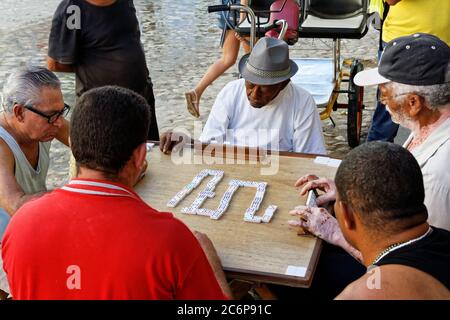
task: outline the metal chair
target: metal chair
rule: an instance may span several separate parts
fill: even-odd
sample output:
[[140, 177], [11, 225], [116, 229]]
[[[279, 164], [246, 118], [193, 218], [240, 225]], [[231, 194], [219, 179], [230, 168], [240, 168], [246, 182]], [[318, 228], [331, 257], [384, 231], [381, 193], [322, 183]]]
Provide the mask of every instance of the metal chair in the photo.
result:
[[[283, 15], [295, 14], [292, 8], [293, 4], [298, 7], [298, 0], [249, 0], [249, 6], [254, 12], [256, 20], [256, 27], [255, 34], [257, 38], [264, 37], [270, 31], [281, 28], [279, 26], [274, 24], [278, 18], [288, 20], [283, 17]], [[295, 30], [290, 30], [293, 26], [287, 26], [289, 28], [286, 41], [291, 45], [297, 42], [298, 36], [298, 24], [299, 16], [297, 7], [295, 19]], [[251, 27], [249, 17], [235, 28], [235, 31], [242, 36], [249, 36]]]
[[306, 38], [360, 39], [367, 33], [368, 29], [367, 23], [368, 13], [368, 0], [301, 0], [301, 6], [302, 12], [299, 30], [299, 36]]

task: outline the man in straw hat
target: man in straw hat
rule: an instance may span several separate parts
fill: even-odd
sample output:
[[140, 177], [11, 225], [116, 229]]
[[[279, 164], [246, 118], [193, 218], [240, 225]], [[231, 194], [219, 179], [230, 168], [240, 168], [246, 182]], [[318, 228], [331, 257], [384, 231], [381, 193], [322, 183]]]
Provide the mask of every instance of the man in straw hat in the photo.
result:
[[[206, 143], [213, 141], [251, 147], [260, 147], [273, 150], [320, 154], [326, 153], [319, 114], [312, 96], [308, 92], [292, 83], [290, 79], [298, 70], [298, 66], [290, 59], [288, 46], [284, 41], [274, 38], [262, 38], [255, 46], [252, 52], [242, 57], [239, 63], [239, 70], [243, 78], [231, 82], [224, 87], [218, 95], [212, 109], [206, 124], [200, 137], [200, 141]], [[172, 141], [172, 135], [169, 131], [161, 137], [160, 147], [163, 152], [168, 152], [177, 141]]]

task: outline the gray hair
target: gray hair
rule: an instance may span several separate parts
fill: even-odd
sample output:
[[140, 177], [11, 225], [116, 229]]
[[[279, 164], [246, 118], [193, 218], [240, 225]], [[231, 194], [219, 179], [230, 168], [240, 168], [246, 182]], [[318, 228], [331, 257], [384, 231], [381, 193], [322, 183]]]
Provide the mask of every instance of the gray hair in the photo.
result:
[[395, 82], [391, 82], [386, 85], [393, 91], [393, 95], [403, 95], [398, 97], [394, 98], [397, 102], [399, 102], [406, 98], [404, 94], [410, 93], [414, 93], [424, 98], [426, 106], [432, 110], [435, 110], [441, 107], [447, 106], [450, 102], [450, 82], [446, 82], [442, 84], [421, 86], [408, 85]]
[[7, 79], [3, 88], [2, 101], [2, 106], [4, 111], [11, 113], [13, 108], [14, 104], [27, 105], [34, 105], [40, 103], [41, 95], [41, 88], [46, 87], [60, 89], [61, 83], [54, 73], [45, 68], [36, 66], [28, 66], [19, 69], [11, 74]]

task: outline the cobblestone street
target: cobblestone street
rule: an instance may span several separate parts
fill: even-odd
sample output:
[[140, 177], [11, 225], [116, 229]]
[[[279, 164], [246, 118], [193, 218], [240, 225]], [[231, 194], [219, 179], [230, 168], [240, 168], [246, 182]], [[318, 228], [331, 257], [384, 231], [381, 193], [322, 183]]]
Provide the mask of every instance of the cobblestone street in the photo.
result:
[[[194, 87], [209, 66], [222, 55], [219, 46], [220, 31], [217, 26], [217, 14], [207, 14], [206, 7], [213, 1], [201, 0], [194, 1], [182, 0], [173, 1], [169, 0], [136, 0], [135, 4], [139, 13], [142, 30], [142, 39], [154, 87], [156, 99], [156, 110], [160, 132], [175, 128], [183, 128], [192, 132], [194, 125], [194, 119], [185, 108], [184, 92]], [[45, 65], [48, 38], [52, 15], [58, 4], [59, 0], [26, 0], [19, 2], [8, 0], [1, 0], [0, 5], [0, 87], [11, 70], [27, 63]], [[326, 143], [330, 156], [342, 157], [350, 150], [346, 137], [347, 119], [345, 110], [339, 110], [331, 114], [337, 126], [332, 126], [329, 120], [323, 122]], [[367, 68], [375, 66], [378, 41], [378, 33], [372, 29], [362, 40], [343, 40], [341, 53], [344, 58], [359, 58]], [[47, 182], [49, 188], [60, 186], [68, 180], [69, 149], [57, 142], [53, 142], [51, 153], [51, 165]], [[291, 49], [291, 58], [310, 57], [332, 57], [332, 40], [302, 39]], [[201, 101], [201, 120], [205, 122], [215, 97], [224, 85], [239, 76], [235, 65], [206, 90]], [[374, 108], [375, 94], [374, 88], [365, 91], [364, 101], [366, 108], [363, 113], [362, 140], [365, 140]], [[74, 75], [59, 73], [66, 102], [73, 106], [75, 98], [75, 84]], [[346, 102], [346, 97], [342, 95], [340, 102]]]

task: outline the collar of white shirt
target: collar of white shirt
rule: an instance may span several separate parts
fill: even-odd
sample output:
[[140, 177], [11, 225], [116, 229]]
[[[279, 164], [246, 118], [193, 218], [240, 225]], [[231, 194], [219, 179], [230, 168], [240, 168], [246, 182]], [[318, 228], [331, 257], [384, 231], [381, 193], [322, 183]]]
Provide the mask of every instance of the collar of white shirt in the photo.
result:
[[[438, 127], [435, 129], [425, 141], [412, 150], [411, 154], [412, 153], [418, 162], [421, 167], [429, 158], [430, 158], [435, 154], [438, 149], [450, 139], [450, 117]], [[412, 132], [406, 141], [403, 146], [406, 148], [413, 138], [415, 136]]]
[[267, 109], [268, 109], [276, 107], [276, 106], [280, 105], [280, 104], [284, 98], [284, 97], [292, 85], [292, 82], [289, 82], [278, 94], [277, 96], [266, 105], [262, 108]]

